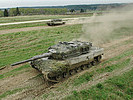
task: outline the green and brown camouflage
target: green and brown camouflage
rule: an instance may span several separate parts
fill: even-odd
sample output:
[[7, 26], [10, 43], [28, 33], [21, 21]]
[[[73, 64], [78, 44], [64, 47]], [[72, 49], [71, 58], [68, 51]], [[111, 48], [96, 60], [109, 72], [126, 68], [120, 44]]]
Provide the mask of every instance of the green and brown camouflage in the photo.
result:
[[31, 66], [44, 74], [44, 78], [49, 81], [55, 82], [60, 81], [60, 79], [64, 78], [69, 75], [71, 75], [75, 72], [77, 72], [80, 70], [84, 70], [82, 69], [88, 68], [92, 65], [96, 65], [95, 64], [100, 62], [100, 60], [102, 57], [104, 50], [103, 48], [95, 47], [91, 45], [93, 44], [89, 42], [73, 41], [71, 42], [60, 42], [57, 44], [53, 46], [49, 47], [48, 52], [41, 55], [36, 55], [38, 56], [33, 57], [30, 59], [13, 64], [11, 65], [15, 65], [23, 63], [30, 61]]
[[71, 42], [60, 42], [56, 45], [49, 47], [48, 52], [52, 54], [51, 58], [61, 60], [61, 59], [65, 59], [71, 57], [78, 56], [82, 54], [88, 53], [90, 48], [92, 47], [92, 43], [78, 41], [75, 41]]

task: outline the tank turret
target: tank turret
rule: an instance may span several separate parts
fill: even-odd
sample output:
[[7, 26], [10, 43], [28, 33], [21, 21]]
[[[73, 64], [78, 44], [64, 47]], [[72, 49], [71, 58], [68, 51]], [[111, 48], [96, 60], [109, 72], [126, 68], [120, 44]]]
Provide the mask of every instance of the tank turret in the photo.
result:
[[64, 59], [71, 57], [77, 56], [88, 53], [90, 48], [92, 47], [92, 43], [84, 42], [76, 41], [72, 41], [74, 42], [60, 42], [57, 44], [53, 46], [49, 47], [48, 51], [50, 51], [48, 52], [52, 54], [51, 58], [52, 57], [54, 59], [61, 59], [59, 60]]

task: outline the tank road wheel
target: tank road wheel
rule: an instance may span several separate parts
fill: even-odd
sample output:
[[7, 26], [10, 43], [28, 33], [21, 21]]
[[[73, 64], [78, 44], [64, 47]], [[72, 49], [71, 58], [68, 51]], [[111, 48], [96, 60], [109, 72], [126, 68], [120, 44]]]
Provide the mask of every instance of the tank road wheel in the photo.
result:
[[56, 81], [61, 81], [63, 77], [61, 76], [63, 75], [59, 75], [57, 76], [56, 77]]
[[69, 74], [66, 72], [63, 73], [63, 78], [65, 78], [69, 77]]
[[49, 22], [48, 25], [49, 26], [50, 26]]
[[78, 67], [75, 69], [76, 73], [78, 73], [82, 70], [80, 69], [82, 68]]
[[97, 57], [97, 62], [99, 63], [102, 57], [101, 55]]
[[88, 65], [84, 65], [84, 69], [85, 71], [88, 67]]
[[96, 64], [99, 64], [101, 59], [101, 55], [99, 56], [98, 56], [95, 58], [94, 59], [96, 62]]
[[95, 60], [91, 62], [92, 66], [95, 66], [97, 64], [96, 60]]
[[92, 67], [92, 63], [90, 63], [87, 65], [87, 69], [88, 68]]
[[66, 58], [66, 55], [64, 54], [61, 55], [63, 60], [64, 59]]
[[69, 73], [70, 75], [74, 75], [75, 74], [75, 70], [70, 70]]
[[81, 67], [80, 65], [81, 70], [83, 70], [87, 69], [87, 66], [86, 65], [82, 65]]

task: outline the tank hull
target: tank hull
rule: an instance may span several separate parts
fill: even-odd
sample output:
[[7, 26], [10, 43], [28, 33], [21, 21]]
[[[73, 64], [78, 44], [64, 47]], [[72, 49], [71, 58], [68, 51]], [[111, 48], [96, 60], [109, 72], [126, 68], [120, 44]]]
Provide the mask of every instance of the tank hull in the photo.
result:
[[54, 19], [52, 20], [47, 22], [48, 27], [49, 26], [62, 25], [66, 23], [66, 22], [61, 19]]
[[64, 22], [55, 22], [57, 23], [53, 22], [48, 22], [47, 25], [49, 26], [62, 25], [66, 23]]
[[104, 51], [104, 49], [102, 48], [92, 47], [92, 49], [88, 52], [90, 53], [80, 55], [80, 56], [68, 58], [64, 60], [58, 60], [46, 58], [42, 58], [37, 60], [32, 61], [31, 64], [32, 67], [38, 70], [43, 74], [44, 74], [44, 78], [48, 80], [49, 81], [56, 81], [54, 82], [60, 81], [59, 78], [59, 77], [64, 78], [66, 77], [64, 75], [68, 74], [71, 75], [75, 72], [78, 72], [79, 69], [82, 70], [86, 67], [86, 68], [92, 65], [95, 65], [95, 63], [99, 63]]

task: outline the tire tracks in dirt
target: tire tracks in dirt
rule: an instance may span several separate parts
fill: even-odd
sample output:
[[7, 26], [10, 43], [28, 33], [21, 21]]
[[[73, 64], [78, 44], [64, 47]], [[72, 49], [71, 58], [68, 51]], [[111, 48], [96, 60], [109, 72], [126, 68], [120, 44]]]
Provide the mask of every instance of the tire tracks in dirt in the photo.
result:
[[[31, 31], [35, 30], [39, 30], [44, 29], [53, 28], [53, 26], [51, 27], [49, 26], [39, 26], [35, 27], [29, 27], [16, 29], [10, 29], [4, 30], [0, 30], [0, 35], [5, 34], [11, 33], [22, 32]], [[54, 26], [55, 27], [60, 27], [65, 26], [63, 25], [61, 26]]]
[[64, 25], [50, 26], [42, 26], [30, 27], [22, 28], [14, 29], [10, 29], [0, 30], [0, 35], [11, 33], [22, 32], [30, 31], [37, 30], [45, 29], [58, 27], [69, 26], [77, 24], [82, 24], [86, 22], [73, 21], [75, 22], [69, 22]]
[[113, 72], [109, 72], [101, 74], [93, 79], [93, 81], [90, 81], [86, 84], [82, 84], [81, 86], [75, 87], [69, 87], [66, 91], [65, 89], [65, 93], [60, 92], [62, 93], [55, 91], [58, 92], [54, 94], [58, 95], [51, 98], [46, 99], [48, 100], [48, 99], [52, 100], [54, 99], [55, 100], [60, 100], [66, 97], [67, 96], [71, 95], [73, 90], [74, 92], [75, 90], [79, 92], [79, 91], [90, 88], [91, 87], [99, 83], [102, 83], [106, 80], [115, 76], [117, 76], [122, 75], [122, 74], [127, 72], [131, 70], [133, 68], [133, 64], [132, 66], [125, 67], [121, 69], [115, 70]]
[[[108, 79], [112, 77], [117, 76], [129, 71], [133, 68], [133, 64], [132, 66], [129, 66], [121, 69], [115, 70], [112, 72], [104, 73], [97, 76], [99, 77], [95, 77], [93, 80], [93, 81], [88, 82], [87, 84], [83, 84], [79, 87], [70, 87], [64, 90], [65, 92], [66, 93], [62, 93], [62, 91], [57, 91], [53, 89], [48, 91], [52, 91], [53, 94], [57, 96], [52, 97], [48, 97], [48, 99], [54, 99], [58, 100], [64, 98], [66, 96], [71, 95], [72, 91], [76, 90], [79, 91], [84, 90], [82, 89], [90, 88], [90, 87], [95, 85], [100, 82], [100, 83], [103, 82]], [[131, 48], [132, 46], [133, 48], [133, 44], [132, 43], [127, 45], [126, 44], [117, 46], [117, 45], [122, 43], [128, 40], [131, 40], [133, 37], [127, 37], [113, 42], [112, 43], [108, 43], [103, 45], [105, 49], [105, 56], [107, 56], [103, 59], [108, 59], [123, 53], [125, 51]], [[115, 45], [118, 47], [114, 48], [110, 48], [113, 46]], [[75, 76], [72, 76], [71, 79], [72, 81], [74, 77], [75, 79]], [[54, 87], [56, 87], [60, 86], [60, 84], [58, 84]], [[81, 74], [86, 73], [84, 72], [82, 73], [78, 73]]]
[[[44, 93], [49, 93], [51, 91], [58, 96], [53, 97], [49, 97], [50, 100], [50, 98], [57, 99], [62, 99], [60, 98], [67, 96], [65, 95], [70, 95], [73, 90], [75, 90], [80, 91], [80, 90], [88, 88], [94, 85], [99, 82], [103, 82], [109, 78], [113, 77], [115, 75], [117, 76], [132, 69], [133, 66], [129, 66], [127, 67], [120, 70], [121, 69], [112, 71], [114, 72], [101, 74], [97, 77], [94, 77], [94, 80], [89, 82], [86, 84], [82, 85], [79, 87], [67, 87], [69, 88], [65, 89], [65, 93], [60, 92], [55, 90], [57, 88], [54, 88], [54, 87], [58, 87], [63, 83], [60, 83], [56, 84], [51, 87], [47, 86], [44, 80], [42, 79], [34, 79], [32, 78], [38, 75], [38, 74], [33, 71], [32, 71], [26, 75], [22, 74], [19, 75], [24, 77], [21, 77], [21, 78], [16, 76], [12, 78], [8, 78], [12, 80], [9, 81], [4, 83], [4, 84], [9, 86], [10, 88], [7, 87], [7, 90], [12, 89], [17, 87], [15, 86], [16, 84], [18, 88], [19, 87], [22, 87], [27, 85], [32, 84], [31, 88], [30, 89], [26, 89], [22, 91], [12, 95], [5, 98], [3, 99], [8, 100], [13, 100], [32, 99], [36, 97], [39, 99], [38, 97], [42, 95]], [[120, 54], [125, 51], [132, 47], [133, 45], [133, 44], [131, 44], [125, 45], [127, 44], [117, 46], [117, 44], [120, 44], [125, 41], [130, 40], [133, 38], [131, 37], [127, 37], [120, 40], [115, 41], [111, 43], [109, 44], [111, 45], [105, 44], [104, 43], [105, 52], [107, 56], [106, 57], [106, 58], [110, 58]], [[20, 81], [18, 85], [18, 83], [15, 84], [14, 82], [13, 88], [12, 85], [10, 83], [17, 81], [15, 80], [13, 80], [17, 78], [18, 79], [24, 78], [24, 80]], [[115, 45], [118, 47], [114, 48], [110, 48]], [[81, 72], [83, 73], [79, 73], [79, 75], [85, 73], [86, 71]], [[70, 77], [70, 79], [76, 78], [75, 77], [75, 76]], [[39, 82], [42, 81], [44, 81], [40, 83], [36, 83]], [[68, 80], [63, 81], [65, 82]], [[52, 87], [53, 87], [53, 89], [51, 89]], [[30, 74], [30, 78], [29, 76]], [[119, 51], [120, 50], [122, 51]], [[116, 52], [117, 51], [119, 52]], [[32, 75], [33, 74], [35, 75]], [[28, 78], [25, 78], [26, 77]]]

